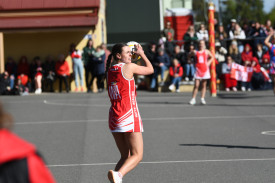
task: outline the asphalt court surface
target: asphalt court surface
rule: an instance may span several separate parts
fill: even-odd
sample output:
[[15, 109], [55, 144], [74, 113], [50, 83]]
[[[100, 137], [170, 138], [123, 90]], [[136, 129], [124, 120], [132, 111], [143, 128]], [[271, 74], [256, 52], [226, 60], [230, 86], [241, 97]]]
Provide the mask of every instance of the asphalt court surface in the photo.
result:
[[[206, 98], [207, 106], [199, 105], [199, 94], [197, 98], [198, 105], [193, 106], [187, 105], [192, 93], [153, 93], [138, 91], [137, 100], [144, 126], [144, 157], [141, 163], [123, 179], [123, 183], [179, 183], [183, 182], [190, 183], [229, 183], [233, 182], [266, 183], [275, 182], [275, 124], [275, 97], [271, 90], [266, 91], [240, 92], [219, 92], [217, 97], [210, 97], [208, 93]], [[107, 120], [110, 103], [106, 92], [99, 94], [74, 93], [31, 95], [22, 97], [18, 96], [1, 96], [0, 98], [6, 110], [12, 113], [15, 121], [14, 132], [25, 139], [35, 144], [45, 157], [48, 166], [58, 183], [107, 183], [107, 171], [113, 168], [119, 157], [119, 153], [109, 130]]]

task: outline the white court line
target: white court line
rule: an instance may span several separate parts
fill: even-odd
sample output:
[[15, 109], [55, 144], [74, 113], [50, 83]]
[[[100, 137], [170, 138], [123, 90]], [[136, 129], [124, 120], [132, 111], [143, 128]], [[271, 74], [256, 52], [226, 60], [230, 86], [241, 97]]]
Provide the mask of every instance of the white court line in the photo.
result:
[[[199, 119], [197, 120], [204, 119], [244, 119], [263, 118], [275, 118], [275, 115], [256, 115], [252, 116], [210, 116], [192, 117], [178, 117], [154, 118], [142, 118], [144, 122], [145, 121], [159, 121], [176, 120], [190, 120], [195, 119], [193, 120]], [[89, 122], [87, 123], [93, 122], [97, 122], [108, 121], [107, 117], [106, 119], [102, 119], [86, 120], [76, 120], [58, 121], [46, 121], [28, 122], [17, 122], [14, 124], [19, 125], [24, 125], [41, 124], [49, 124], [68, 123], [82, 123]]]
[[[262, 159], [229, 159], [211, 160], [194, 160], [176, 161], [164, 161], [146, 162], [140, 162], [140, 164], [165, 164], [182, 163], [199, 163], [216, 162], [236, 162], [253, 161], [275, 161], [275, 158], [264, 158]], [[49, 167], [70, 167], [87, 166], [99, 166], [110, 165], [114, 165], [117, 163], [92, 163], [90, 164], [73, 164], [55, 165], [46, 165]]]

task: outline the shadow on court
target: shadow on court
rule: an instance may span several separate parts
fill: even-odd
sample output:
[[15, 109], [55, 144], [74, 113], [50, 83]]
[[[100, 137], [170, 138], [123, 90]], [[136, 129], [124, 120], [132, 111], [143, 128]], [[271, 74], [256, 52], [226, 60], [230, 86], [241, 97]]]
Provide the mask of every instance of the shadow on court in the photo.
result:
[[181, 146], [194, 146], [192, 147], [197, 146], [211, 147], [226, 148], [232, 149], [230, 148], [246, 149], [258, 149], [263, 150], [261, 149], [268, 150], [275, 150], [275, 148], [271, 147], [266, 147], [250, 146], [243, 146], [231, 145], [227, 145], [211, 144], [178, 144]]

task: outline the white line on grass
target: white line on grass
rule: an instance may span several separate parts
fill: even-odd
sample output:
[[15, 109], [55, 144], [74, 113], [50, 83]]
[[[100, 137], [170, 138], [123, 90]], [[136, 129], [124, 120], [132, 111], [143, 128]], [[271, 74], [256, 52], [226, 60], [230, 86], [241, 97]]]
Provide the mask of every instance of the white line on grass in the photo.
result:
[[[236, 162], [253, 161], [275, 161], [275, 158], [264, 158], [262, 159], [229, 159], [211, 160], [194, 160], [176, 161], [164, 161], [146, 162], [140, 162], [140, 164], [165, 164], [182, 163], [199, 163], [216, 162]], [[70, 167], [87, 166], [99, 166], [110, 165], [114, 165], [117, 163], [92, 163], [90, 164], [73, 164], [55, 165], [46, 165], [49, 167]]]
[[[144, 122], [145, 121], [154, 121], [181, 120], [196, 120], [215, 119], [245, 119], [264, 118], [275, 118], [275, 115], [255, 115], [251, 116], [210, 116], [192, 117], [176, 117], [150, 118], [142, 118]], [[28, 122], [17, 122], [14, 124], [19, 125], [24, 125], [43, 124], [49, 124], [68, 123], [91, 123], [108, 121], [107, 117], [106, 119], [102, 119], [86, 120], [76, 120], [58, 121], [46, 121]]]

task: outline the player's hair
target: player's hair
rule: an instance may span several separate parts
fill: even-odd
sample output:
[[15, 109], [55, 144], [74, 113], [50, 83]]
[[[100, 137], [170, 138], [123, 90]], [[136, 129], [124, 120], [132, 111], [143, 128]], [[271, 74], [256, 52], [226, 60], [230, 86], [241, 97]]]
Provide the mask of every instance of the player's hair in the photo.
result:
[[8, 113], [5, 112], [1, 104], [0, 105], [0, 129], [11, 129], [13, 121], [12, 116]]
[[111, 54], [109, 55], [106, 63], [105, 78], [107, 78], [107, 73], [111, 65], [112, 58], [113, 59], [116, 61], [118, 61], [118, 58], [116, 57], [117, 53], [121, 54], [122, 50], [123, 47], [128, 45], [124, 43], [117, 43], [119, 44], [115, 44], [112, 48]]

